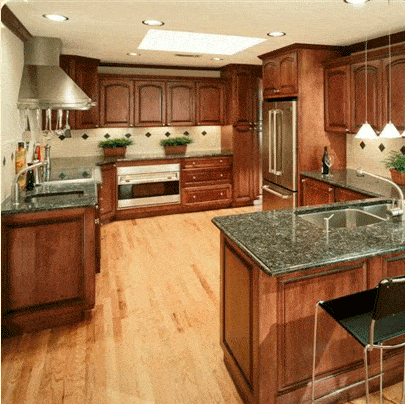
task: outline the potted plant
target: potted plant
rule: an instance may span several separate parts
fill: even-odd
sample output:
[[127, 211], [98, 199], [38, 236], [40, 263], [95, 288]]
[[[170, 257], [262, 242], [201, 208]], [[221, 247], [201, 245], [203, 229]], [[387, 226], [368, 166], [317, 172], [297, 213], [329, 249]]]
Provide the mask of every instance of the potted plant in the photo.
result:
[[383, 161], [386, 168], [390, 170], [392, 180], [396, 183], [400, 185], [405, 185], [405, 155], [399, 152], [395, 151], [391, 151], [389, 157]]
[[104, 157], [121, 157], [125, 156], [127, 146], [131, 145], [133, 144], [132, 140], [130, 140], [124, 137], [125, 138], [108, 139], [110, 140], [101, 141], [98, 145], [98, 147], [102, 148], [104, 153]]
[[189, 144], [193, 142], [193, 140], [189, 138], [183, 137], [176, 137], [178, 138], [173, 138], [163, 139], [160, 141], [160, 145], [164, 147], [165, 153], [166, 155], [181, 154], [185, 154], [187, 146], [187, 144]]

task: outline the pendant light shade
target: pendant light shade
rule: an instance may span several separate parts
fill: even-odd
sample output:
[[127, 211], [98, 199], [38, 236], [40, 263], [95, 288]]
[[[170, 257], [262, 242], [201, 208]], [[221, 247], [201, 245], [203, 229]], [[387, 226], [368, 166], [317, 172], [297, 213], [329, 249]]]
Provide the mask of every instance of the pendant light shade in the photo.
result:
[[399, 132], [396, 128], [394, 124], [390, 121], [384, 128], [379, 137], [382, 138], [401, 138], [401, 136]]
[[376, 139], [378, 138], [374, 130], [371, 125], [367, 122], [361, 126], [361, 127], [355, 137], [357, 139]]

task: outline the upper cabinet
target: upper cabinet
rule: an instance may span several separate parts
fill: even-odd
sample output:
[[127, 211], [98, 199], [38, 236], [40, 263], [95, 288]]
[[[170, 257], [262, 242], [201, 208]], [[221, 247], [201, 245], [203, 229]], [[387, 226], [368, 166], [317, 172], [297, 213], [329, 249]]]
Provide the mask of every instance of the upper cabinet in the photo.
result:
[[349, 96], [350, 76], [350, 70], [349, 66], [340, 66], [325, 70], [325, 83], [324, 87], [325, 93], [325, 131], [332, 133], [345, 133], [349, 130], [350, 120]]
[[391, 120], [392, 122], [401, 133], [405, 130], [405, 54], [391, 57], [391, 65], [388, 57], [383, 60], [383, 83], [384, 99], [383, 118], [384, 124]]
[[[101, 60], [72, 55], [60, 55], [60, 65], [76, 83], [92, 100], [98, 104], [99, 100], [98, 66]], [[70, 124], [72, 129], [85, 129], [98, 127], [99, 123], [99, 117], [98, 115], [99, 109], [98, 105], [95, 106], [86, 111], [71, 111], [69, 115]]]
[[224, 91], [225, 87], [223, 83], [201, 82], [197, 82], [196, 87], [196, 101], [197, 121], [197, 125], [220, 125], [224, 124]]
[[298, 90], [298, 75], [297, 52], [290, 52], [285, 54], [273, 57], [263, 58], [263, 94], [265, 98], [273, 98], [291, 96], [297, 96]]
[[368, 122], [378, 134], [390, 120], [401, 133], [405, 128], [405, 45], [397, 45], [392, 47], [393, 57], [389, 58], [387, 47], [378, 49], [368, 52], [367, 70], [364, 52], [355, 54], [348, 57], [339, 58], [326, 64], [325, 69], [325, 131], [331, 133], [357, 133], [363, 123]]
[[135, 117], [135, 126], [143, 127], [160, 126], [166, 125], [166, 91], [165, 82], [161, 81], [135, 81], [135, 109], [134, 113]]
[[100, 127], [126, 127], [134, 125], [133, 102], [133, 81], [126, 79], [104, 78], [100, 78], [100, 101], [99, 105], [100, 115]]
[[144, 127], [169, 126], [220, 125], [224, 123], [224, 83], [216, 79], [177, 79], [160, 77], [160, 80], [129, 76], [109, 75], [100, 75], [100, 110], [101, 126], [107, 127], [126, 126]]

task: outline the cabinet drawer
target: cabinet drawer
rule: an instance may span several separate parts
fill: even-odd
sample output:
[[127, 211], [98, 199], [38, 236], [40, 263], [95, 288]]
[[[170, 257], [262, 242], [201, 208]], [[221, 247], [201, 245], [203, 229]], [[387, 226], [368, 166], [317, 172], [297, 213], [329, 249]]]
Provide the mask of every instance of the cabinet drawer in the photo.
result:
[[231, 199], [231, 185], [223, 185], [225, 186], [203, 187], [199, 188], [195, 188], [183, 189], [183, 203], [187, 205], [196, 203], [209, 202], [222, 201], [226, 201]]
[[212, 157], [208, 158], [185, 159], [184, 159], [182, 163], [182, 167], [186, 169], [193, 168], [197, 168], [220, 167], [230, 167], [231, 165], [232, 158], [230, 157]]
[[224, 183], [226, 184], [231, 182], [231, 170], [221, 169], [197, 169], [193, 170], [184, 170], [182, 174], [182, 183], [183, 187], [195, 186], [199, 184], [205, 184], [203, 185], [214, 184], [219, 184]]

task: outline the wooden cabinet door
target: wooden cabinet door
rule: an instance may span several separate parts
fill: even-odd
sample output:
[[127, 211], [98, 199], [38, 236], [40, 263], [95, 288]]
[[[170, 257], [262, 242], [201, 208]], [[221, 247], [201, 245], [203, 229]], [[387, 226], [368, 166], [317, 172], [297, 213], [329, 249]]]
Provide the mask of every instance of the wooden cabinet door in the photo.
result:
[[79, 86], [97, 105], [86, 111], [75, 111], [75, 116], [76, 122], [75, 129], [82, 129], [95, 128], [99, 126], [99, 111], [98, 104], [99, 100], [98, 81], [98, 69], [99, 61], [97, 60], [84, 58], [81, 62], [77, 64], [76, 73], [76, 82]]
[[210, 83], [198, 82], [196, 86], [196, 93], [197, 101], [196, 105], [197, 113], [197, 125], [222, 125], [224, 122], [224, 85], [220, 83]]
[[278, 63], [279, 72], [278, 89], [277, 94], [285, 96], [287, 95], [292, 96], [296, 95], [298, 91], [298, 75], [297, 56], [297, 52], [292, 53], [280, 56]]
[[[392, 57], [391, 66], [388, 58], [383, 60], [383, 89], [384, 93], [383, 120], [383, 126], [391, 120], [392, 122], [401, 133], [405, 130], [405, 55]], [[392, 85], [390, 87], [390, 80]], [[390, 73], [391, 75], [391, 81], [390, 78]]]
[[308, 178], [304, 177], [301, 182], [301, 196], [302, 206], [310, 206], [315, 205], [326, 204], [335, 202], [334, 195], [334, 187], [326, 183]]
[[169, 82], [167, 85], [167, 124], [174, 126], [191, 126], [195, 125], [195, 83], [190, 81], [180, 81], [178, 82]]
[[252, 130], [248, 128], [242, 128], [234, 127], [233, 161], [233, 197], [235, 205], [243, 205], [250, 204], [254, 198], [254, 191], [253, 162], [252, 155], [253, 151]]
[[272, 97], [277, 93], [278, 85], [278, 61], [275, 59], [271, 59], [264, 62], [262, 71], [263, 77], [263, 94], [264, 98], [268, 98]]
[[335, 190], [335, 202], [342, 202], [354, 200], [360, 200], [370, 198], [370, 196], [344, 188], [336, 187]]
[[102, 79], [100, 83], [100, 125], [103, 127], [126, 127], [133, 126], [133, 81], [129, 79]]
[[162, 126], [166, 125], [166, 93], [165, 82], [161, 81], [137, 81], [135, 84], [135, 126], [141, 127]]
[[349, 65], [335, 67], [325, 69], [325, 85], [324, 89], [325, 93], [325, 131], [331, 133], [347, 133], [349, 128], [350, 121], [349, 116], [349, 93], [350, 71]]
[[[380, 131], [382, 128], [382, 104], [381, 100], [382, 94], [381, 90], [382, 78], [382, 65], [380, 60], [375, 61], [371, 61], [367, 63], [367, 72], [365, 63], [357, 63], [351, 65], [350, 96], [350, 106], [351, 110], [350, 131], [356, 134], [360, 128], [366, 121], [372, 126], [374, 130]], [[366, 92], [366, 76], [367, 78], [367, 95]], [[366, 109], [366, 102], [367, 104], [367, 112]]]
[[252, 96], [253, 91], [252, 86], [252, 78], [251, 71], [247, 69], [245, 70], [241, 69], [241, 70], [236, 71], [233, 84], [234, 86], [234, 115], [231, 123], [235, 126], [251, 128], [253, 124], [253, 100]]
[[115, 214], [116, 202], [116, 167], [113, 165], [103, 165], [101, 168], [102, 179], [102, 183], [99, 190], [100, 190], [98, 200], [99, 207], [100, 221], [103, 222], [107, 221], [113, 218]]

